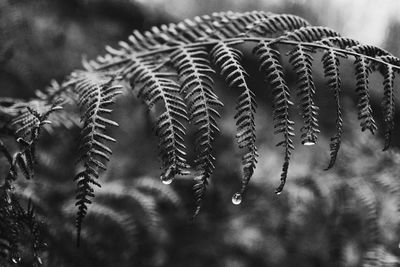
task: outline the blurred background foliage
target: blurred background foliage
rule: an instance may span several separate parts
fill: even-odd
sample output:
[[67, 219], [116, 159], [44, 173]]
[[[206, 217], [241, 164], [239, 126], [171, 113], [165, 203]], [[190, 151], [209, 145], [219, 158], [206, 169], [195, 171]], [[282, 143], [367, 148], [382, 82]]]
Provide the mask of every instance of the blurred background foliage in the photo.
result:
[[[113, 117], [121, 125], [110, 134], [119, 141], [113, 148], [115, 152], [108, 171], [102, 177], [103, 183], [85, 221], [82, 244], [79, 250], [75, 247], [73, 198], [75, 187], [71, 180], [75, 173], [74, 162], [79, 129], [63, 130], [43, 136], [38, 154], [38, 170], [34, 181], [24, 182], [21, 178], [16, 191], [25, 199], [31, 199], [41, 220], [45, 222], [42, 229], [47, 246], [41, 258], [44, 266], [259, 266], [396, 266], [400, 263], [399, 235], [400, 225], [399, 138], [395, 138], [392, 151], [381, 152], [383, 146], [380, 137], [360, 132], [353, 107], [355, 82], [352, 78], [344, 79], [343, 96], [347, 108], [344, 141], [336, 166], [328, 172], [322, 170], [328, 162], [329, 142], [335, 123], [332, 119], [333, 104], [321, 72], [316, 71], [317, 103], [322, 107], [320, 118], [322, 132], [318, 144], [311, 148], [298, 145], [289, 172], [289, 180], [283, 193], [277, 197], [273, 192], [278, 183], [281, 163], [279, 151], [274, 148], [276, 140], [273, 135], [270, 105], [270, 93], [265, 90], [261, 77], [254, 68], [254, 60], [249, 53], [244, 62], [252, 76], [249, 81], [258, 96], [257, 131], [260, 158], [247, 195], [242, 204], [234, 207], [230, 198], [240, 185], [240, 152], [235, 148], [233, 111], [236, 92], [225, 90], [223, 81], [216, 79], [216, 90], [225, 91], [224, 98], [225, 108], [220, 122], [221, 134], [217, 140], [217, 168], [201, 213], [194, 221], [190, 221], [193, 206], [191, 177], [179, 178], [170, 186], [163, 185], [158, 179], [157, 142], [152, 131], [151, 116], [133, 95], [119, 99]], [[346, 36], [381, 46], [399, 56], [400, 28], [398, 1], [329, 1], [307, 0], [300, 1], [192, 0], [68, 0], [1, 0], [0, 5], [0, 85], [2, 97], [30, 98], [36, 89], [42, 89], [54, 78], [60, 81], [74, 69], [79, 68], [82, 57], [91, 58], [104, 53], [103, 47], [125, 39], [133, 29], [146, 29], [152, 26], [219, 11], [241, 11], [257, 9], [279, 13], [290, 13], [300, 15], [314, 24], [331, 27]], [[382, 78], [377, 75], [370, 84], [377, 118], [381, 116], [379, 110]], [[352, 63], [342, 63], [343, 72], [352, 71]], [[29, 257], [24, 257], [18, 265], [29, 266]], [[294, 84], [294, 74], [287, 68], [287, 74]], [[392, 136], [399, 136], [399, 126]]]

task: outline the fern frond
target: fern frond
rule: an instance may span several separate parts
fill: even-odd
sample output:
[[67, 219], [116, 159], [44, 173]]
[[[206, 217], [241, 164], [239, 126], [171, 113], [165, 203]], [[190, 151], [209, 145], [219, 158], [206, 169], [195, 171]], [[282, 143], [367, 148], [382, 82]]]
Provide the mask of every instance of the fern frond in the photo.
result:
[[158, 117], [156, 121], [155, 130], [156, 134], [159, 138], [159, 152], [163, 165], [163, 172], [160, 179], [168, 183], [172, 181], [176, 174], [183, 175], [187, 174], [188, 165], [186, 162], [186, 148], [184, 144], [185, 128], [181, 121], [187, 121], [187, 108], [180, 94], [180, 89], [178, 84], [173, 80], [169, 78], [170, 74], [166, 73], [158, 72], [153, 64], [144, 61], [140, 59], [134, 59], [124, 72], [131, 79], [132, 89], [137, 84], [141, 83], [143, 84], [138, 93], [138, 97], [145, 101], [150, 110], [155, 105], [159, 103], [163, 106], [164, 111]]
[[165, 203], [170, 203], [175, 207], [180, 207], [181, 205], [181, 200], [179, 196], [173, 189], [173, 188], [159, 183], [159, 181], [149, 177], [144, 177], [142, 178], [136, 179], [133, 183], [133, 187], [141, 191], [141, 192], [150, 194], [155, 197], [154, 198], [162, 200]]
[[368, 242], [369, 249], [367, 251], [364, 255], [363, 260], [363, 266], [379, 266], [382, 262], [383, 258], [381, 244], [381, 236], [379, 224], [379, 210], [378, 201], [376, 196], [372, 188], [362, 180], [359, 178], [353, 178], [348, 183], [357, 198], [364, 207], [366, 213], [366, 217], [365, 221], [366, 225], [366, 231]]
[[357, 197], [360, 202], [365, 208], [366, 214], [367, 212], [366, 219], [366, 223], [369, 242], [368, 243], [372, 246], [377, 246], [380, 242], [379, 219], [378, 211], [379, 213], [378, 202], [376, 196], [374, 192], [370, 186], [364, 181], [359, 178], [353, 178], [349, 183], [350, 188], [351, 187], [352, 191]]
[[382, 61], [396, 66], [400, 66], [400, 59], [394, 56], [390, 55], [384, 55], [386, 56], [381, 56], [377, 57], [377, 59], [382, 60]]
[[341, 49], [344, 49], [349, 47], [353, 47], [360, 44], [359, 42], [353, 39], [345, 37], [337, 36], [333, 37], [330, 37], [324, 38], [319, 41], [316, 42], [324, 44], [328, 46], [333, 46], [337, 47]]
[[324, 70], [324, 74], [328, 81], [328, 85], [333, 92], [335, 100], [336, 112], [336, 123], [335, 127], [336, 129], [336, 134], [331, 138], [330, 147], [330, 161], [328, 165], [325, 170], [332, 168], [336, 160], [338, 152], [340, 148], [341, 141], [341, 137], [343, 132], [343, 125], [342, 110], [340, 102], [341, 86], [341, 81], [339, 71], [339, 66], [340, 64], [339, 57], [345, 57], [345, 55], [339, 53], [332, 49], [330, 49], [323, 54], [322, 61]]
[[367, 129], [373, 134], [377, 128], [375, 121], [372, 114], [372, 109], [370, 104], [369, 87], [369, 75], [371, 72], [370, 63], [366, 58], [362, 57], [356, 57], [355, 63], [356, 87], [356, 91], [358, 95], [358, 101], [357, 105], [358, 109], [358, 118], [361, 122], [360, 121], [361, 130], [364, 131]]
[[[190, 44], [197, 41], [207, 40], [209, 38], [222, 39], [235, 37], [241, 34], [245, 31], [249, 24], [256, 20], [260, 20], [269, 16], [264, 11], [253, 11], [251, 12], [238, 13], [236, 12], [216, 12], [211, 15], [196, 16], [193, 20], [187, 19], [176, 24], [162, 25], [159, 27], [152, 27], [150, 31], [145, 31], [143, 34], [136, 30], [129, 37], [129, 43], [123, 41], [119, 42], [119, 49], [115, 49], [108, 46], [106, 48], [107, 52], [116, 57], [122, 57], [127, 54], [132, 54], [144, 51], [154, 50], [163, 46], [170, 45]], [[102, 57], [97, 60], [102, 63], [111, 63], [114, 59], [107, 57]], [[291, 23], [292, 19], [289, 14], [281, 18], [279, 22]]]
[[308, 22], [302, 18], [294, 15], [286, 14], [281, 14], [277, 15], [271, 15], [264, 18], [260, 20], [255, 21], [246, 27], [248, 30], [246, 35], [250, 34], [255, 33], [260, 36], [267, 37], [265, 36], [270, 36], [277, 33], [281, 33], [285, 31], [292, 31], [304, 27], [311, 26]]
[[120, 184], [116, 183], [108, 183], [103, 186], [103, 189], [97, 192], [97, 199], [102, 203], [108, 203], [107, 205], [116, 209], [117, 209], [119, 201], [123, 200], [125, 202], [135, 206], [139, 213], [138, 220], [142, 220], [143, 224], [146, 224], [146, 228], [148, 226], [151, 232], [155, 231], [159, 225], [159, 218], [155, 200], [151, 197], [137, 189]]
[[[60, 110], [59, 101], [56, 101], [49, 106], [47, 105], [41, 106], [40, 112], [29, 106], [22, 105], [27, 112], [18, 113], [11, 122], [13, 136], [18, 136], [18, 131], [23, 129], [22, 137], [17, 137], [16, 140], [20, 149], [12, 157], [10, 152], [3, 142], [0, 141], [0, 150], [7, 160], [10, 166], [4, 182], [5, 190], [11, 190], [13, 181], [17, 179], [19, 169], [28, 180], [32, 178], [34, 174], [35, 156], [35, 150], [36, 144], [40, 135], [40, 132], [43, 126], [51, 123], [48, 119], [49, 116], [56, 111]], [[26, 119], [18, 119], [22, 116], [31, 118], [26, 120], [27, 126], [22, 124]], [[29, 113], [29, 116], [24, 114]]]
[[391, 56], [391, 54], [385, 50], [381, 48], [372, 45], [368, 45], [360, 44], [347, 48], [350, 50], [354, 51], [358, 53], [372, 57], [383, 56]]
[[79, 150], [79, 158], [78, 162], [82, 162], [83, 170], [76, 174], [74, 179], [77, 183], [76, 205], [78, 208], [76, 219], [77, 235], [77, 243], [79, 247], [81, 229], [83, 220], [87, 212], [88, 206], [91, 202], [90, 198], [94, 197], [94, 192], [93, 185], [100, 186], [100, 184], [96, 181], [99, 176], [100, 171], [106, 169], [105, 161], [109, 161], [109, 156], [112, 152], [110, 148], [105, 144], [105, 141], [116, 141], [104, 133], [108, 126], [117, 126], [119, 125], [115, 122], [103, 116], [112, 112], [112, 110], [106, 107], [114, 103], [115, 97], [121, 93], [121, 86], [113, 85], [114, 77], [108, 77], [104, 74], [92, 72], [77, 72], [72, 74], [69, 83], [74, 86], [74, 90], [79, 97], [79, 104], [81, 111], [81, 118], [83, 122], [83, 127], [81, 131], [81, 138]]
[[248, 184], [256, 166], [258, 154], [256, 144], [255, 114], [257, 106], [254, 93], [249, 88], [246, 81], [247, 73], [241, 65], [241, 61], [242, 53], [238, 50], [220, 41], [211, 51], [211, 56], [215, 65], [219, 67], [221, 73], [224, 77], [230, 88], [234, 89], [239, 88], [242, 92], [238, 99], [238, 103], [236, 107], [236, 113], [234, 117], [236, 120], [237, 132], [236, 136], [239, 148], [246, 148], [247, 152], [242, 158], [243, 171], [242, 184], [240, 194], [244, 195], [247, 189]]
[[[217, 120], [222, 103], [214, 91], [211, 75], [214, 71], [207, 59], [210, 55], [230, 86], [242, 90], [235, 115], [239, 147], [249, 150], [243, 157], [243, 177], [240, 197], [245, 192], [256, 163], [257, 157], [254, 115], [256, 106], [254, 95], [246, 83], [247, 75], [240, 61], [243, 47], [234, 45], [258, 43], [254, 50], [261, 69], [273, 92], [273, 115], [275, 132], [284, 138], [276, 145], [284, 148], [284, 156], [280, 183], [275, 192], [280, 194], [286, 182], [291, 154], [294, 149], [292, 137], [294, 133], [293, 123], [290, 119], [290, 94], [279, 58], [279, 45], [289, 49], [289, 60], [298, 76], [298, 93], [303, 116], [302, 139], [304, 145], [309, 138], [314, 144], [318, 132], [317, 107], [314, 101], [315, 89], [312, 70], [312, 53], [321, 51], [324, 71], [335, 97], [336, 113], [336, 133], [330, 142], [331, 158], [328, 168], [332, 167], [339, 150], [343, 130], [340, 97], [340, 81], [339, 64], [343, 57], [355, 58], [359, 117], [362, 130], [368, 129], [373, 133], [376, 129], [368, 93], [368, 78], [371, 68], [380, 70], [384, 76], [384, 93], [383, 102], [386, 127], [385, 131], [386, 141], [385, 148], [389, 145], [390, 131], [393, 127], [394, 109], [393, 85], [394, 73], [400, 71], [400, 60], [381, 48], [362, 44], [355, 40], [343, 37], [330, 28], [310, 26], [304, 19], [291, 15], [278, 15], [261, 11], [247, 12], [221, 12], [185, 20], [175, 24], [163, 25], [144, 32], [134, 31], [127, 42], [120, 42], [118, 48], [107, 47], [107, 54], [83, 63], [85, 70], [75, 73], [63, 84], [52, 83], [49, 89], [38, 93], [36, 98], [31, 101], [22, 102], [0, 99], [0, 118], [4, 118], [2, 131], [8, 135], [19, 137], [20, 147], [25, 150], [37, 135], [38, 115], [59, 97], [64, 97], [65, 104], [80, 106], [83, 125], [80, 153], [83, 169], [75, 178], [78, 184], [77, 204], [79, 209], [77, 219], [78, 233], [94, 191], [93, 184], [98, 185], [97, 179], [101, 170], [105, 168], [111, 152], [105, 141], [116, 141], [104, 132], [108, 126], [117, 124], [103, 116], [113, 111], [104, 106], [111, 104], [120, 91], [118, 86], [113, 85], [116, 79], [130, 81], [133, 87], [138, 87], [138, 96], [151, 108], [161, 108], [154, 130], [159, 137], [159, 152], [163, 169], [161, 177], [164, 183], [170, 183], [175, 175], [186, 175], [188, 171], [184, 141], [186, 134], [185, 124], [188, 120], [196, 130], [195, 150], [196, 154], [194, 166], [196, 170], [194, 190], [197, 205], [195, 215], [199, 212], [208, 182], [214, 170], [215, 161], [212, 143], [219, 130]], [[12, 159], [21, 163], [11, 165], [29, 174], [34, 160], [26, 153]], [[55, 124], [62, 125], [63, 117], [54, 117]], [[13, 177], [14, 171], [11, 167], [9, 177]]]
[[298, 92], [296, 93], [300, 99], [300, 105], [302, 112], [303, 121], [304, 125], [300, 128], [302, 133], [301, 138], [303, 145], [312, 145], [316, 143], [317, 139], [317, 133], [320, 132], [318, 128], [319, 126], [317, 117], [319, 108], [315, 104], [314, 100], [315, 94], [315, 87], [312, 75], [312, 63], [313, 59], [311, 55], [311, 51], [307, 48], [299, 44], [294, 49], [289, 52], [290, 57], [289, 61], [293, 67], [297, 75]]
[[395, 76], [394, 71], [392, 66], [388, 64], [384, 64], [386, 65], [382, 66], [384, 75], [384, 79], [383, 83], [384, 87], [384, 94], [382, 102], [382, 106], [383, 110], [385, 126], [385, 142], [383, 151], [389, 148], [391, 140], [391, 133], [394, 128], [395, 101], [394, 98], [394, 82]]
[[[136, 220], [132, 213], [124, 211], [117, 210], [112, 207], [110, 207], [106, 204], [100, 203], [93, 203], [87, 215], [88, 219], [91, 218], [96, 221], [102, 221], [100, 222], [108, 221], [121, 228], [127, 236], [127, 237], [132, 243], [137, 237]], [[64, 216], [69, 217], [74, 215], [71, 208], [72, 203], [65, 203], [63, 210]], [[83, 240], [90, 243], [92, 238], [89, 231], [82, 229], [81, 238]], [[72, 235], [73, 235], [73, 231], [68, 231]]]
[[318, 26], [311, 26], [307, 27], [303, 27], [299, 29], [297, 29], [293, 31], [288, 31], [286, 34], [279, 38], [298, 41], [299, 42], [314, 42], [319, 41], [324, 38], [331, 37], [337, 37], [341, 36], [338, 33], [331, 29], [326, 27]]
[[284, 161], [281, 176], [281, 182], [275, 191], [277, 195], [281, 193], [286, 182], [290, 158], [293, 149], [294, 149], [292, 137], [294, 134], [294, 127], [293, 129], [294, 122], [289, 119], [289, 108], [294, 104], [289, 100], [290, 96], [290, 93], [285, 81], [282, 67], [279, 61], [280, 53], [264, 41], [261, 41], [254, 49], [254, 53], [258, 58], [260, 66], [260, 70], [264, 73], [266, 79], [272, 88], [272, 92], [274, 97], [273, 104], [273, 118], [275, 122], [274, 126], [275, 130], [275, 134], [283, 134], [283, 140], [278, 143], [277, 146], [283, 146], [284, 150]]
[[15, 132], [15, 136], [20, 137], [25, 139], [30, 137], [34, 131], [37, 131], [41, 127], [46, 124], [51, 124], [51, 120], [48, 120], [49, 116], [57, 111], [61, 110], [62, 100], [60, 99], [54, 100], [51, 104], [41, 100], [34, 99], [24, 103], [20, 103], [14, 107], [17, 113], [10, 122], [10, 126], [13, 130]]
[[[2, 187], [1, 189], [0, 204], [0, 239], [2, 244], [0, 247], [5, 258], [10, 262], [17, 264], [21, 262], [21, 252], [25, 254], [28, 249], [33, 253], [33, 264], [41, 263], [42, 260], [38, 254], [42, 248], [41, 235], [39, 228], [39, 223], [35, 215], [34, 209], [30, 200], [28, 200], [27, 209], [23, 208], [17, 199], [13, 195], [8, 199]], [[30, 242], [26, 242], [26, 235], [29, 235], [31, 239]]]
[[137, 232], [135, 220], [134, 216], [131, 213], [117, 210], [104, 204], [96, 203], [92, 203], [90, 211], [88, 214], [89, 218], [91, 215], [96, 221], [100, 218], [104, 218], [113, 222], [121, 228], [127, 236], [127, 239], [133, 242], [137, 237]]
[[195, 216], [199, 213], [201, 205], [209, 179], [215, 168], [215, 158], [213, 155], [213, 143], [215, 136], [219, 131], [216, 120], [220, 115], [216, 108], [224, 106], [212, 89], [213, 79], [208, 75], [215, 72], [210, 68], [210, 64], [207, 58], [208, 54], [204, 47], [182, 48], [177, 50], [171, 54], [171, 59], [174, 65], [178, 70], [179, 75], [182, 85], [182, 90], [188, 102], [188, 107], [191, 124], [198, 126], [195, 144], [196, 155], [195, 162], [195, 168], [199, 173], [195, 178], [195, 184], [193, 188], [195, 193], [196, 205]]

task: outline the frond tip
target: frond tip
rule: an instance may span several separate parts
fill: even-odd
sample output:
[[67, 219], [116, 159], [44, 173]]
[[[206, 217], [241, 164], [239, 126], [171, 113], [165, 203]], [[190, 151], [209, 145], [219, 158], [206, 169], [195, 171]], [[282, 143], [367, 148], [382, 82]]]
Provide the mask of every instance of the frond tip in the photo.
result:
[[110, 160], [109, 156], [112, 152], [110, 148], [104, 142], [109, 141], [116, 142], [113, 138], [103, 133], [108, 126], [118, 126], [117, 123], [104, 117], [104, 114], [109, 114], [113, 111], [107, 107], [113, 104], [116, 96], [122, 93], [121, 86], [113, 84], [115, 77], [108, 77], [101, 73], [83, 72], [81, 73], [75, 73], [71, 76], [70, 85], [74, 87], [74, 91], [79, 95], [79, 104], [81, 111], [81, 118], [84, 124], [81, 133], [81, 138], [79, 150], [80, 159], [77, 161], [82, 163], [83, 167], [82, 171], [75, 175], [74, 179], [77, 183], [76, 205], [78, 208], [76, 219], [77, 235], [77, 243], [79, 247], [81, 229], [83, 220], [87, 212], [88, 205], [91, 203], [90, 199], [94, 197], [94, 192], [93, 185], [100, 186], [97, 180], [101, 171], [106, 169], [105, 162]]

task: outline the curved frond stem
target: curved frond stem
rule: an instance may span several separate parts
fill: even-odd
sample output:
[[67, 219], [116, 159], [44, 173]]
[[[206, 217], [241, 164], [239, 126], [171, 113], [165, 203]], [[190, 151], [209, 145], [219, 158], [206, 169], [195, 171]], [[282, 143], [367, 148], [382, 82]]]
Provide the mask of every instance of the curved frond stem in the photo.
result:
[[[383, 60], [378, 57], [374, 57], [369, 55], [365, 55], [351, 50], [334, 47], [316, 42], [301, 42], [293, 40], [287, 40], [278, 38], [260, 37], [234, 37], [232, 38], [228, 38], [221, 40], [203, 41], [199, 41], [194, 43], [188, 44], [182, 44], [171, 46], [163, 46], [151, 51], [139, 52], [134, 56], [139, 57], [144, 57], [153, 56], [159, 54], [169, 53], [181, 48], [185, 48], [204, 47], [213, 46], [222, 41], [226, 43], [237, 43], [235, 44], [250, 42], [258, 43], [262, 41], [293, 46], [300, 45], [314, 49], [320, 49], [323, 51], [332, 49], [337, 52], [350, 56], [358, 57], [362, 56], [370, 61], [384, 65], [390, 64], [395, 69], [400, 72], [400, 62], [394, 61], [387, 61]], [[123, 65], [130, 62], [130, 56], [118, 59], [113, 62], [102, 65], [97, 66], [96, 70], [105, 70], [113, 68], [117, 66]]]

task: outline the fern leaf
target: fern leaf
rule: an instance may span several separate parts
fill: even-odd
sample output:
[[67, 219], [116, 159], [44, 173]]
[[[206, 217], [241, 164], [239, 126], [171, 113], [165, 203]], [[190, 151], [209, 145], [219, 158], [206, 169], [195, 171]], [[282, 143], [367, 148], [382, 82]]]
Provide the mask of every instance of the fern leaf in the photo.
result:
[[391, 141], [391, 133], [394, 128], [395, 101], [394, 98], [394, 80], [395, 76], [394, 71], [392, 65], [386, 64], [383, 66], [384, 78], [383, 84], [384, 86], [384, 94], [382, 104], [385, 126], [385, 142], [383, 151], [389, 148]]
[[105, 108], [113, 103], [115, 97], [121, 93], [121, 86], [113, 85], [114, 79], [105, 76], [99, 73], [85, 72], [77, 72], [72, 74], [70, 84], [75, 86], [74, 90], [79, 96], [79, 104], [81, 111], [81, 118], [84, 124], [81, 133], [81, 138], [79, 152], [79, 160], [83, 165], [83, 170], [74, 176], [74, 180], [77, 184], [76, 206], [78, 206], [78, 210], [76, 218], [77, 238], [77, 243], [79, 247], [81, 229], [83, 220], [87, 212], [88, 206], [91, 202], [90, 198], [94, 197], [94, 192], [93, 185], [100, 186], [100, 184], [96, 181], [99, 176], [99, 172], [106, 168], [103, 162], [109, 160], [109, 154], [111, 154], [111, 149], [104, 144], [104, 140], [114, 140], [103, 133], [107, 126], [118, 126], [118, 124], [111, 120], [105, 118], [103, 114], [107, 114], [110, 110]]
[[358, 53], [372, 57], [381, 56], [390, 56], [391, 54], [385, 50], [381, 48], [372, 45], [368, 45], [361, 44], [347, 48], [350, 50], [354, 51]]
[[310, 50], [299, 44], [293, 50], [289, 52], [290, 57], [289, 61], [293, 66], [298, 78], [297, 77], [298, 90], [297, 94], [300, 99], [300, 105], [302, 112], [303, 122], [304, 124], [301, 129], [302, 134], [301, 137], [303, 145], [312, 145], [316, 143], [317, 139], [317, 133], [320, 132], [318, 128], [319, 126], [317, 117], [319, 108], [315, 104], [314, 97], [315, 99], [315, 87], [312, 75], [312, 58]]
[[377, 128], [375, 121], [372, 114], [372, 109], [370, 104], [369, 87], [369, 74], [371, 73], [371, 69], [369, 65], [369, 61], [364, 57], [356, 57], [355, 63], [356, 87], [356, 91], [358, 95], [358, 101], [357, 105], [358, 109], [358, 118], [361, 122], [360, 121], [361, 130], [364, 131], [368, 129], [373, 135]]
[[35, 99], [25, 102], [27, 103], [21, 103], [16, 107], [17, 111], [17, 115], [13, 117], [10, 123], [11, 128], [14, 130], [16, 136], [25, 139], [30, 138], [34, 131], [33, 129], [37, 129], [35, 131], [45, 124], [48, 124], [48, 117], [56, 111], [61, 110], [61, 99], [53, 100], [54, 104], [39, 100]]
[[216, 30], [222, 32], [225, 38], [230, 38], [243, 35], [246, 30], [252, 24], [256, 21], [260, 21], [270, 16], [269, 14], [262, 11], [253, 11], [249, 12], [241, 13], [226, 12], [214, 13], [212, 18], [218, 18], [218, 23], [220, 25]]
[[339, 73], [339, 66], [340, 64], [339, 57], [344, 57], [345, 55], [339, 53], [332, 49], [327, 50], [322, 58], [322, 61], [324, 70], [324, 74], [327, 79], [329, 86], [333, 92], [335, 100], [336, 110], [336, 134], [331, 138], [330, 147], [330, 161], [328, 165], [325, 170], [332, 168], [336, 160], [340, 147], [341, 143], [341, 139], [343, 131], [343, 121], [341, 107], [340, 103], [341, 85], [341, 81]]
[[400, 59], [394, 56], [388, 55], [384, 55], [386, 56], [380, 56], [376, 59], [382, 60], [382, 61], [396, 66], [400, 66]]
[[215, 158], [212, 153], [214, 137], [220, 131], [217, 125], [216, 118], [220, 116], [218, 112], [214, 107], [222, 107], [223, 105], [213, 91], [212, 86], [213, 82], [209, 74], [214, 72], [209, 66], [209, 60], [206, 58], [208, 54], [203, 47], [197, 47], [193, 48], [182, 48], [177, 50], [171, 55], [171, 59], [175, 67], [178, 69], [179, 77], [182, 83], [182, 89], [188, 102], [188, 108], [191, 123], [198, 126], [195, 147], [196, 151], [195, 168], [199, 173], [195, 178], [195, 184], [193, 188], [195, 193], [196, 204], [195, 217], [200, 210], [201, 205], [209, 179], [214, 170]]
[[312, 26], [308, 27], [303, 27], [299, 29], [297, 29], [293, 31], [288, 31], [287, 34], [279, 38], [298, 41], [299, 42], [312, 42], [319, 41], [324, 38], [331, 37], [337, 37], [341, 36], [338, 33], [331, 29], [326, 27], [318, 26]]
[[136, 188], [132, 188], [116, 183], [109, 183], [104, 185], [103, 190], [98, 190], [97, 196], [100, 202], [104, 203], [111, 202], [108, 206], [112, 206], [114, 210], [121, 210], [122, 208], [118, 207], [118, 202], [114, 201], [122, 200], [127, 203], [129, 203], [135, 207], [139, 214], [140, 215], [136, 217], [140, 220], [143, 220], [143, 224], [150, 228], [152, 232], [156, 231], [159, 227], [159, 218], [155, 200], [154, 198], [140, 191]]
[[345, 37], [336, 36], [334, 37], [328, 37], [324, 38], [317, 42], [317, 43], [321, 43], [326, 45], [329, 46], [335, 46], [339, 48], [343, 49], [355, 46], [360, 44], [359, 42], [353, 39]]
[[185, 128], [181, 121], [187, 121], [186, 105], [180, 95], [180, 89], [178, 84], [163, 73], [158, 72], [152, 64], [139, 59], [134, 59], [130, 67], [129, 65], [125, 72], [130, 77], [133, 88], [137, 84], [142, 83], [143, 85], [139, 90], [138, 97], [145, 101], [150, 109], [159, 102], [163, 107], [164, 111], [159, 115], [156, 121], [155, 130], [156, 134], [159, 138], [159, 153], [163, 166], [163, 172], [160, 179], [167, 183], [171, 182], [176, 175], [186, 175], [188, 166], [186, 162], [186, 148], [184, 144]]
[[[364, 208], [366, 215], [366, 223], [368, 243], [370, 247], [370, 251], [374, 251], [379, 245], [381, 241], [381, 236], [379, 224], [379, 218], [378, 201], [376, 196], [372, 188], [361, 179], [356, 178], [349, 181], [349, 185], [359, 201]], [[379, 263], [382, 259], [382, 255], [374, 253], [367, 252], [364, 258], [364, 264], [369, 263]], [[378, 265], [370, 265], [373, 266], [380, 266]]]
[[254, 54], [258, 57], [260, 64], [260, 70], [262, 70], [267, 80], [272, 88], [272, 92], [274, 97], [273, 106], [273, 118], [275, 122], [274, 126], [276, 134], [283, 134], [283, 140], [278, 143], [277, 146], [283, 146], [284, 150], [284, 161], [281, 176], [281, 182], [275, 191], [278, 195], [281, 193], [286, 182], [290, 158], [293, 149], [294, 149], [292, 137], [295, 133], [293, 128], [294, 122], [289, 119], [289, 107], [294, 104], [289, 100], [290, 96], [290, 93], [285, 81], [282, 67], [279, 61], [279, 52], [264, 41], [262, 41], [254, 48]]
[[[100, 219], [104, 219], [109, 220], [119, 226], [124, 232], [128, 236], [128, 240], [132, 241], [137, 239], [138, 232], [137, 232], [135, 220], [134, 216], [129, 212], [120, 211], [115, 209], [116, 208], [109, 207], [105, 204], [93, 203], [90, 212], [87, 216], [92, 216], [96, 221]], [[90, 236], [88, 236], [88, 241], [90, 241]]]
[[247, 34], [255, 33], [260, 36], [267, 36], [279, 33], [286, 31], [292, 31], [304, 27], [311, 26], [308, 22], [302, 18], [294, 15], [286, 14], [282, 14], [278, 15], [272, 15], [264, 18], [260, 20], [255, 21], [246, 27], [248, 29]]
[[139, 178], [134, 180], [133, 185], [133, 187], [139, 190], [144, 193], [146, 193], [162, 201], [162, 203], [171, 203], [174, 207], [178, 208], [181, 207], [181, 203], [182, 201], [179, 196], [174, 190], [172, 187], [167, 187], [161, 184], [155, 179], [148, 177], [142, 177], [144, 178]]
[[[210, 17], [209, 15], [197, 16], [192, 20], [188, 19], [176, 24], [162, 25], [159, 27], [154, 27], [149, 31], [142, 33], [136, 30], [129, 37], [129, 43], [125, 42], [119, 42], [119, 49], [115, 49], [108, 46], [106, 48], [107, 52], [114, 57], [120, 58], [127, 54], [131, 54], [144, 51], [153, 50], [164, 45], [189, 44], [197, 41], [206, 40], [209, 38], [221, 39], [234, 37], [239, 35], [245, 31], [246, 27], [250, 23], [256, 19], [260, 19], [265, 17], [265, 13], [261, 11], [254, 11], [245, 13], [227, 12], [213, 13]], [[98, 59], [103, 63], [109, 63], [114, 59], [105, 57]]]
[[242, 158], [243, 171], [242, 184], [240, 194], [244, 195], [247, 189], [248, 184], [256, 166], [258, 154], [256, 144], [255, 114], [257, 106], [254, 93], [249, 88], [246, 81], [248, 75], [242, 66], [240, 61], [242, 55], [240, 51], [227, 45], [226, 43], [220, 42], [211, 50], [211, 54], [214, 64], [220, 68], [221, 75], [224, 76], [230, 88], [237, 88], [242, 91], [236, 108], [236, 112], [235, 116], [237, 129], [237, 133], [236, 135], [239, 148], [246, 148], [247, 152]]

